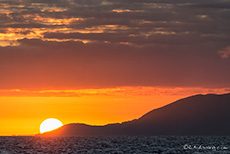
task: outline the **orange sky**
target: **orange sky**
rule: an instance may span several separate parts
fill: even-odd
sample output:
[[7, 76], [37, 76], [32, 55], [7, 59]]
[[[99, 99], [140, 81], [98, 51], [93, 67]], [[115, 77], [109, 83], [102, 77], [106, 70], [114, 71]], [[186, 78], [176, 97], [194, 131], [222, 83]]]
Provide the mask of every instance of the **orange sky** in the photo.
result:
[[0, 135], [30, 135], [39, 133], [39, 127], [42, 121], [48, 118], [57, 118], [65, 124], [72, 123], [83, 123], [95, 125], [101, 125], [111, 123], [121, 122], [138, 118], [149, 111], [156, 108], [163, 106], [176, 100], [193, 94], [214, 92], [215, 93], [225, 93], [224, 89], [218, 89], [214, 90], [198, 88], [171, 88], [149, 87], [121, 87], [117, 88], [97, 89], [66, 90], [57, 90], [29, 91], [16, 89], [12, 90], [1, 90], [0, 105], [1, 106], [0, 111], [1, 115], [0, 120], [1, 126], [0, 131]]
[[157, 1], [136, 1], [132, 4], [123, 0], [79, 0], [53, 1], [3, 0], [0, 4], [0, 122], [0, 135], [29, 135], [39, 133], [39, 126], [42, 121], [48, 118], [57, 118], [65, 124], [74, 122], [96, 125], [127, 121], [138, 118], [150, 110], [163, 106], [181, 98], [197, 94], [217, 93], [218, 94], [230, 92], [230, 73], [229, 68], [230, 64], [229, 23], [229, 9], [224, 7], [229, 6], [227, 1], [204, 3], [200, 1], [172, 1], [165, 2]]

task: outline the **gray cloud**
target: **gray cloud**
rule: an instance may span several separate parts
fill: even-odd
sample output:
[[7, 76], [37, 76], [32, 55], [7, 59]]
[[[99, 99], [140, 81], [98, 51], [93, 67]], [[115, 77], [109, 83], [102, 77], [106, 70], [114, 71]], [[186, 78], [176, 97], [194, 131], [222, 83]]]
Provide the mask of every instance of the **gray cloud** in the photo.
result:
[[63, 42], [61, 43], [36, 40], [20, 40], [21, 46], [15, 47], [1, 48], [0, 57], [1, 64], [0, 69], [1, 75], [0, 80], [1, 84], [1, 88], [47, 88], [51, 87], [62, 88], [67, 87], [71, 88], [100, 87], [131, 86], [163, 86], [208, 87], [230, 87], [228, 80], [230, 76], [229, 70], [230, 61], [226, 60], [222, 61], [217, 54], [215, 49], [204, 47], [201, 53], [199, 45], [189, 49], [185, 46], [172, 46], [169, 48], [166, 46], [150, 46], [142, 48], [137, 48], [125, 45], [98, 44], [100, 43], [85, 44], [78, 42]]

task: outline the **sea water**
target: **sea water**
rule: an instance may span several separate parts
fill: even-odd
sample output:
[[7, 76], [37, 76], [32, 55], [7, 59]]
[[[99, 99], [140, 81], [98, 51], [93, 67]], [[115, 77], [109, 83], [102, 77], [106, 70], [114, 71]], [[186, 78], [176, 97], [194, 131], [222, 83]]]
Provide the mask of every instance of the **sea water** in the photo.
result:
[[41, 154], [45, 153], [50, 154], [59, 154], [64, 153], [75, 154], [148, 154], [152, 153], [167, 154], [225, 154], [230, 154], [230, 136], [106, 136], [76, 137], [48, 137], [26, 136], [2, 136], [0, 139], [0, 154]]

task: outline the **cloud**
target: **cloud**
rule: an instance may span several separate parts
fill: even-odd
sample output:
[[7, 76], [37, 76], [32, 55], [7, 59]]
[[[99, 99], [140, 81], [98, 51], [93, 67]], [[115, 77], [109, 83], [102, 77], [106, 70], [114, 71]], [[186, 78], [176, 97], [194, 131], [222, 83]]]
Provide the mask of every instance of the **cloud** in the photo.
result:
[[72, 97], [93, 96], [116, 96], [116, 98], [120, 98], [129, 96], [148, 96], [152, 97], [161, 96], [182, 96], [200, 94], [207, 94], [209, 93], [222, 94], [230, 91], [229, 89], [220, 88], [218, 89], [212, 89], [195, 87], [191, 88], [183, 87], [172, 87], [174, 88], [166, 87], [139, 87], [133, 86], [135, 87], [121, 87], [109, 88], [81, 89], [71, 89], [65, 90], [67, 89], [61, 90], [26, 90], [14, 89], [0, 90], [0, 96], [19, 96], [40, 97]]
[[[24, 1], [2, 1], [4, 5], [1, 6], [2, 11], [0, 18], [2, 29], [7, 30], [8, 28], [19, 29], [22, 34], [29, 31], [31, 33], [39, 33], [40, 37], [41, 38], [48, 33], [61, 33], [66, 36], [69, 33], [83, 33], [87, 32], [92, 34], [96, 31], [104, 32], [109, 34], [112, 33], [111, 38], [106, 37], [103, 41], [113, 40], [113, 36], [119, 37], [124, 38], [126, 43], [142, 45], [149, 44], [155, 42], [160, 44], [175, 43], [173, 39], [183, 43], [188, 42], [194, 43], [198, 42], [205, 43], [212, 43], [216, 41], [223, 42], [222, 47], [229, 39], [229, 21], [227, 20], [229, 16], [229, 10], [227, 9], [222, 10], [220, 7], [215, 7], [210, 9], [206, 9], [209, 5], [219, 4], [228, 6], [228, 1], [217, 1], [215, 0], [207, 2], [193, 1], [186, 1], [177, 0], [172, 2], [170, 1], [157, 1], [153, 2], [148, 0], [144, 1], [128, 1], [99, 0], [93, 1], [78, 1], [73, 0], [65, 1], [61, 0], [55, 1], [45, 1], [41, 0], [37, 1], [30, 0], [30, 1], [22, 0]], [[30, 35], [24, 35], [24, 38], [33, 39], [38, 38]], [[111, 25], [117, 26], [117, 29], [107, 27]], [[94, 39], [87, 38], [88, 42], [96, 40]], [[138, 37], [133, 39], [134, 38], [129, 35]], [[120, 10], [118, 12], [113, 10]], [[23, 39], [21, 37], [17, 39]], [[113, 43], [113, 41], [108, 42]]]
[[228, 47], [221, 49], [223, 50], [218, 51], [218, 52], [221, 56], [223, 58], [230, 58], [230, 46], [226, 46]]
[[50, 89], [57, 88], [61, 89], [92, 88], [109, 87], [132, 86], [155, 86], [200, 87], [230, 87], [228, 80], [230, 76], [228, 69], [229, 61], [218, 62], [218, 56], [216, 56], [216, 49], [212, 46], [206, 48], [202, 48], [202, 53], [199, 46], [195, 46], [188, 49], [186, 46], [172, 46], [169, 48], [166, 46], [157, 46], [135, 47], [129, 45], [117, 44], [93, 43], [85, 44], [81, 42], [70, 41], [64, 42], [33, 40], [25, 39], [20, 41], [20, 46], [3, 48], [5, 47], [0, 48], [0, 59], [1, 63], [0, 70], [1, 74], [0, 79], [0, 89]]
[[213, 1], [205, 2], [197, 2], [193, 4], [189, 4], [189, 6], [196, 7], [211, 9], [230, 9], [230, 2], [225, 0], [221, 0], [217, 1], [215, 0], [211, 0]]

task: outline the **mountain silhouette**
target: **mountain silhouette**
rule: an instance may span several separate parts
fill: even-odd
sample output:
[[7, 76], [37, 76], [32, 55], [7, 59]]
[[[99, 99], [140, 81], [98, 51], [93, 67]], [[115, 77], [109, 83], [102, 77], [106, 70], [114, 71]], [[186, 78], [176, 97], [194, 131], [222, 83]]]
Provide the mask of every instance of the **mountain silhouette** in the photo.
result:
[[138, 119], [121, 123], [110, 124], [102, 126], [95, 126], [77, 123], [69, 124], [63, 126], [53, 131], [42, 134], [44, 136], [70, 136], [101, 135], [99, 136], [108, 135], [230, 135], [230, 125], [229, 121], [230, 117], [230, 94], [217, 95], [213, 94], [206, 95], [197, 95], [181, 99], [163, 107], [153, 110], [144, 115]]

